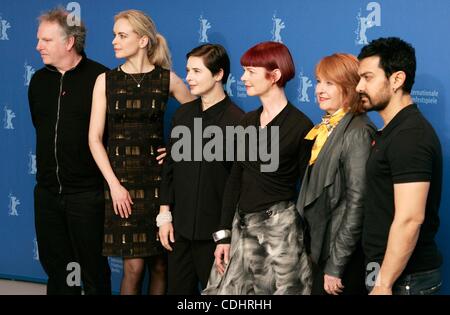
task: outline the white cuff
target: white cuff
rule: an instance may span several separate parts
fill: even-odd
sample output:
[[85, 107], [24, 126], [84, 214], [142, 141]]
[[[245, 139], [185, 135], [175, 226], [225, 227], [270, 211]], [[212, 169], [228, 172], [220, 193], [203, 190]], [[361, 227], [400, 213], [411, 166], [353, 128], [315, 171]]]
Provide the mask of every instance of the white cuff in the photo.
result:
[[212, 235], [215, 243], [223, 239], [231, 237], [231, 231], [227, 229], [223, 229], [225, 230], [221, 230], [214, 232]]

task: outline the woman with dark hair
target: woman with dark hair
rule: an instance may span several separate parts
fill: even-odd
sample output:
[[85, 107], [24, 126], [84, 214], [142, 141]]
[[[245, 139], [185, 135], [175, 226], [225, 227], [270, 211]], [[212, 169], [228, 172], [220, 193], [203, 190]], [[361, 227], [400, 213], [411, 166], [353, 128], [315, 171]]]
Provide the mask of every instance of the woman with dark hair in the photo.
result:
[[365, 277], [364, 258], [360, 241], [363, 215], [363, 201], [365, 181], [365, 165], [369, 155], [374, 127], [370, 120], [364, 112], [356, 89], [359, 79], [357, 58], [349, 54], [333, 54], [322, 59], [316, 66], [316, 95], [320, 108], [326, 112], [321, 123], [315, 126], [305, 138], [315, 141], [307, 170], [301, 186], [297, 207], [306, 220], [308, 238], [310, 242], [307, 244], [313, 264], [313, 272], [314, 276], [312, 294], [362, 294], [366, 292], [364, 282]]
[[220, 155], [210, 159], [204, 155], [198, 160], [190, 156], [186, 159], [176, 158], [177, 151], [173, 149], [178, 138], [176, 130], [184, 129], [190, 131], [190, 143], [197, 142], [193, 138], [199, 129], [203, 135], [209, 128], [221, 128], [224, 143], [226, 143], [226, 126], [236, 126], [244, 114], [242, 110], [234, 104], [224, 91], [223, 86], [228, 77], [230, 66], [228, 54], [221, 45], [206, 44], [195, 48], [187, 54], [186, 77], [191, 93], [199, 98], [180, 107], [175, 113], [172, 119], [172, 129], [167, 158], [164, 162], [160, 201], [160, 212], [156, 219], [161, 243], [168, 251], [168, 294], [190, 295], [199, 293], [199, 282], [202, 289], [206, 287], [210, 270], [214, 261], [215, 244], [211, 234], [219, 228], [222, 199], [226, 182], [231, 170], [232, 161], [226, 161], [228, 147], [220, 148]]
[[[215, 266], [212, 270], [207, 288], [203, 294], [310, 294], [311, 274], [310, 264], [303, 243], [303, 231], [301, 219], [293, 201], [296, 196], [296, 183], [303, 175], [310, 153], [310, 141], [303, 139], [312, 127], [311, 121], [287, 100], [284, 89], [287, 82], [294, 77], [295, 71], [293, 60], [287, 47], [281, 43], [271, 42], [263, 42], [249, 49], [240, 59], [245, 72], [240, 79], [245, 83], [248, 96], [258, 96], [262, 104], [258, 109], [245, 115], [241, 122], [245, 130], [245, 136], [239, 135], [237, 151], [238, 155], [244, 150], [246, 158], [235, 160], [225, 191], [221, 217], [220, 230], [214, 233], [214, 238], [217, 244], [215, 255]], [[261, 155], [256, 159], [250, 157], [255, 152], [266, 152], [276, 160], [267, 165], [267, 159]]]

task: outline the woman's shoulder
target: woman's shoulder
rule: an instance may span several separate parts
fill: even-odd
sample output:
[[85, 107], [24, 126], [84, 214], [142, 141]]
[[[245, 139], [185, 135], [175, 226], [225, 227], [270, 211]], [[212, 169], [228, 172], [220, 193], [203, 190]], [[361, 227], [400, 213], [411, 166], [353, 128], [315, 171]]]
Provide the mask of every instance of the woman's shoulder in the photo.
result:
[[371, 120], [367, 113], [362, 113], [356, 114], [352, 113], [352, 118], [348, 126], [347, 130], [361, 129], [370, 130], [376, 131], [376, 128], [374, 124]]
[[175, 111], [173, 115], [174, 120], [180, 119], [179, 118], [187, 115], [192, 116], [198, 109], [201, 105], [201, 98], [197, 98], [189, 102], [183, 104], [178, 107]]
[[244, 114], [243, 115], [239, 124], [245, 127], [251, 125], [255, 125], [256, 127], [261, 111], [261, 106], [260, 108], [250, 111]]
[[245, 114], [245, 112], [227, 96], [226, 103], [227, 101], [227, 112], [229, 115], [238, 117], [241, 119]]
[[121, 70], [120, 66], [113, 68], [108, 70], [104, 72], [105, 78], [106, 80], [117, 79], [118, 77], [122, 77], [126, 74]]
[[307, 129], [308, 131], [314, 126], [312, 122], [309, 117], [298, 108], [291, 103], [289, 102], [287, 106], [288, 106], [288, 115], [287, 117], [297, 125], [300, 127]]
[[372, 139], [376, 131], [376, 127], [367, 115], [366, 113], [361, 113], [353, 116], [345, 131], [345, 140], [351, 143], [356, 143], [360, 141], [364, 141], [364, 139]]

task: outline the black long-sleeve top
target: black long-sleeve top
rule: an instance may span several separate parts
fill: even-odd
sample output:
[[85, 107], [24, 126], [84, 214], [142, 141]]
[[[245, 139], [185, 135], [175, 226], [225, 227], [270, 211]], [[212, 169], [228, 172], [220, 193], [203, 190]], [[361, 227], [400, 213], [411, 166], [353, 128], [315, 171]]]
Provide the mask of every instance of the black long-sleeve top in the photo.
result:
[[[295, 200], [297, 192], [296, 187], [298, 181], [301, 181], [310, 157], [312, 142], [304, 139], [306, 135], [313, 126], [309, 118], [289, 102], [287, 106], [264, 128], [269, 133], [267, 139], [271, 139], [271, 126], [279, 126], [279, 167], [273, 172], [261, 172], [261, 165], [268, 165], [259, 158], [255, 161], [248, 160], [248, 155], [244, 161], [236, 161], [233, 165], [224, 193], [220, 229], [230, 229], [237, 204], [241, 214], [252, 213], [262, 211], [281, 201]], [[245, 115], [241, 122], [242, 127], [253, 126], [260, 128], [260, 117], [263, 107], [260, 108]], [[258, 142], [258, 148], [251, 147], [251, 143], [247, 139], [244, 144], [246, 151], [253, 150], [259, 151], [259, 147], [262, 142]], [[269, 151], [271, 146], [269, 141]]]
[[[162, 180], [160, 188], [160, 205], [171, 205], [173, 217], [174, 230], [185, 238], [192, 240], [205, 240], [212, 239], [212, 233], [219, 229], [223, 193], [233, 162], [226, 160], [226, 148], [222, 151], [223, 161], [206, 161], [202, 154], [199, 161], [194, 160], [194, 138], [197, 130], [203, 134], [206, 127], [214, 125], [219, 127], [222, 131], [224, 141], [226, 141], [226, 126], [237, 126], [245, 113], [231, 101], [227, 95], [223, 100], [204, 111], [202, 109], [201, 98], [183, 105], [174, 113], [172, 120], [172, 130], [177, 127], [187, 127], [191, 135], [191, 161], [175, 161], [170, 153], [175, 143], [180, 139], [171, 137], [167, 149], [168, 154], [164, 163]], [[194, 125], [194, 119], [201, 119], [202, 128], [195, 130]], [[207, 137], [203, 142], [202, 149], [212, 139]]]

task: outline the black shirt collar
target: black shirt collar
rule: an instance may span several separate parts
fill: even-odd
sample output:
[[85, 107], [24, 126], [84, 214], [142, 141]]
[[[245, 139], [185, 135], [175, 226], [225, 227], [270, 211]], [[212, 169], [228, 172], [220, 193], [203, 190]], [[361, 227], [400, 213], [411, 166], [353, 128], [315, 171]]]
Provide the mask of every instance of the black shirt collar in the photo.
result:
[[[86, 62], [87, 58], [86, 54], [83, 49], [83, 51], [80, 54], [82, 58], [78, 64], [73, 68], [65, 72], [69, 72], [74, 71], [82, 67]], [[53, 72], [60, 72], [52, 65], [45, 65], [45, 68]]]
[[226, 95], [224, 99], [213, 105], [204, 111], [203, 112], [201, 98], [198, 98], [198, 110], [203, 116], [210, 117], [214, 117], [218, 115], [224, 111], [226, 107], [229, 102], [229, 97]]
[[410, 116], [420, 111], [419, 110], [417, 106], [417, 105], [413, 103], [407, 106], [398, 112], [394, 117], [379, 133], [381, 135], [385, 137], [389, 135], [389, 133], [393, 130]]
[[[281, 125], [284, 120], [289, 114], [292, 104], [288, 101], [286, 106], [265, 126], [269, 127], [273, 125], [277, 126], [281, 126]], [[256, 120], [256, 126], [260, 127], [260, 116], [263, 110], [263, 106], [260, 106], [257, 111]]]

